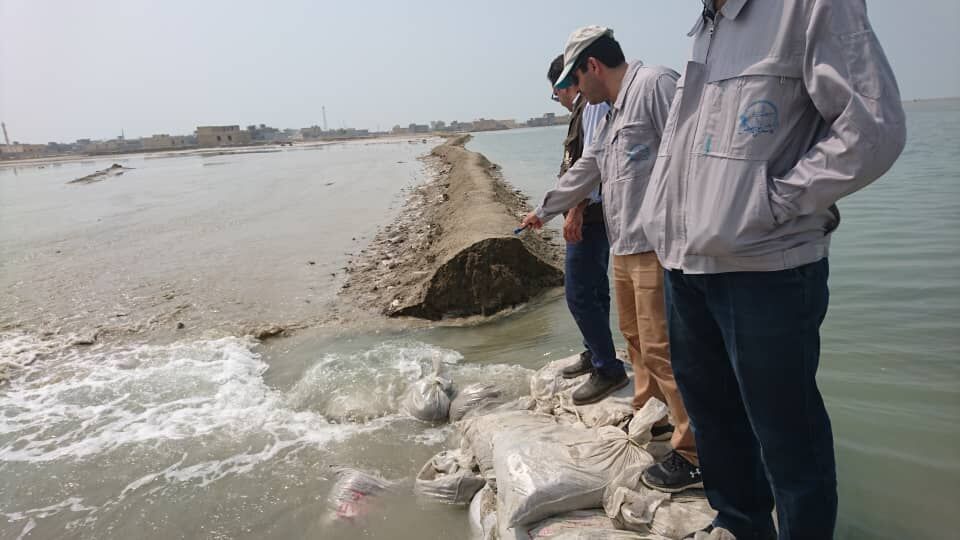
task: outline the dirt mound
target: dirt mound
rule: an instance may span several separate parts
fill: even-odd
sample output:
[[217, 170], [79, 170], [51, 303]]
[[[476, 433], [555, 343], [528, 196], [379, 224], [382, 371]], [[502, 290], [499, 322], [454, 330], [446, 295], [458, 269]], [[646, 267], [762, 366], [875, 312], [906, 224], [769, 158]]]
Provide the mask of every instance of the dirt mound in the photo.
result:
[[413, 190], [397, 222], [381, 231], [372, 243], [348, 269], [350, 276], [343, 293], [356, 297], [360, 304], [391, 316], [411, 316], [435, 320], [442, 318], [492, 314], [528, 301], [546, 289], [563, 285], [559, 248], [551, 241], [552, 231], [515, 236], [512, 231], [528, 208], [524, 197], [505, 183], [494, 165], [481, 155], [463, 148], [468, 136], [452, 139], [434, 149], [425, 162], [434, 169], [434, 180]]

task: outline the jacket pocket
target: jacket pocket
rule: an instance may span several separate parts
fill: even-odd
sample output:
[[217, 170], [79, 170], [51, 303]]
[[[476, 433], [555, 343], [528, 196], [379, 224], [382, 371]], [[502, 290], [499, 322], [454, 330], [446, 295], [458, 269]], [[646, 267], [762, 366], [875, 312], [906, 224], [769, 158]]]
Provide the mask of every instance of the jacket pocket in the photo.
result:
[[[685, 216], [687, 242], [689, 251], [694, 254], [717, 257], [730, 256], [748, 256], [762, 254], [764, 243], [772, 239], [776, 225], [771, 208], [766, 164], [762, 161], [732, 160], [700, 156], [695, 159], [695, 170], [689, 186]], [[710, 174], [697, 174], [708, 169]]]

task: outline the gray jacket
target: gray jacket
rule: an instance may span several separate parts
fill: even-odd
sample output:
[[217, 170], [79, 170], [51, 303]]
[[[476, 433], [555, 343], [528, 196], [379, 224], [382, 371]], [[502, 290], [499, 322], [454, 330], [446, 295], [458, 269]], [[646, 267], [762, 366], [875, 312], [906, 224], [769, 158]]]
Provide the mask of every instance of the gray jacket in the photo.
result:
[[535, 212], [545, 223], [562, 212], [577, 205], [602, 183], [603, 210], [607, 233], [613, 255], [623, 255], [652, 251], [653, 247], [647, 240], [638, 216], [639, 210], [660, 144], [669, 109], [675, 93], [678, 74], [670, 69], [658, 66], [646, 66], [636, 61], [629, 64], [617, 97], [606, 117], [597, 129], [593, 142], [585, 150], [581, 157], [557, 182], [555, 188], [547, 192]]
[[840, 223], [836, 201], [876, 180], [891, 167], [905, 145], [905, 121], [899, 91], [892, 71], [868, 21], [864, 0], [728, 0], [713, 22], [700, 18], [690, 35], [695, 36], [693, 56], [681, 78], [640, 215], [664, 267], [692, 273], [784, 270], [827, 257], [831, 234]]

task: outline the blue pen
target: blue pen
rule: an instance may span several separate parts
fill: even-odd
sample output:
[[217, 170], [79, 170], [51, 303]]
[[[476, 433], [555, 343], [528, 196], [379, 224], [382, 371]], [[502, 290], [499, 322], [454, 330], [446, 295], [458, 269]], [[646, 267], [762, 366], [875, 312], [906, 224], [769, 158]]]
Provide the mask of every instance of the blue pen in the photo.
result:
[[514, 229], [513, 233], [516, 235], [519, 234], [524, 231], [527, 227], [525, 226], [522, 227]]

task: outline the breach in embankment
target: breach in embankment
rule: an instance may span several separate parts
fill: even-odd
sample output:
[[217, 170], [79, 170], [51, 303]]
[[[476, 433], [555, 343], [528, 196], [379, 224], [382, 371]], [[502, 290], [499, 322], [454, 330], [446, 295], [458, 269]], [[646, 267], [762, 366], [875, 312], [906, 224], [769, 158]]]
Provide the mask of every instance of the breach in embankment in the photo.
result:
[[356, 298], [362, 306], [376, 309], [390, 316], [411, 316], [434, 320], [450, 317], [492, 314], [528, 301], [546, 289], [563, 285], [560, 251], [550, 240], [551, 233], [514, 235], [513, 230], [528, 208], [523, 195], [509, 187], [501, 177], [496, 166], [481, 155], [463, 148], [469, 135], [451, 139], [435, 148], [424, 160], [436, 172], [432, 180], [414, 189], [397, 221], [381, 230], [376, 238], [347, 269], [350, 275], [342, 293]]

